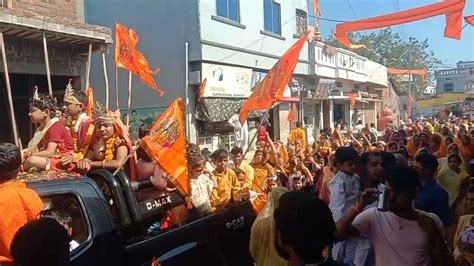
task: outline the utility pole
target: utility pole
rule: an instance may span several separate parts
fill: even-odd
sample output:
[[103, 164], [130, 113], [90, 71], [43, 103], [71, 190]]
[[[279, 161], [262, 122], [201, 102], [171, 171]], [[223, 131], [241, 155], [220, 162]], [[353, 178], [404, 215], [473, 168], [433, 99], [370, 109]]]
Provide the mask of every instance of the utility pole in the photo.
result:
[[411, 71], [411, 48], [412, 46], [410, 41], [410, 43], [408, 53], [408, 65], [409, 73], [408, 71], [409, 76], [408, 87], [408, 102], [407, 107], [408, 107], [411, 109], [406, 111], [408, 112], [406, 113], [410, 114], [410, 117], [407, 117], [407, 119], [411, 119], [412, 111], [411, 94], [411, 89], [412, 75], [410, 69]]

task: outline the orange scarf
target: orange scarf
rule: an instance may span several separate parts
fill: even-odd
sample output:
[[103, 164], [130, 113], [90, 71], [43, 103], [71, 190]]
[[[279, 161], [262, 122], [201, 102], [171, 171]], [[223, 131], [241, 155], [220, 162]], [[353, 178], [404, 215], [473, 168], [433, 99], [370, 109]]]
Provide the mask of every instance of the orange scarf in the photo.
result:
[[5, 263], [10, 263], [13, 261], [10, 253], [10, 246], [14, 236], [18, 229], [27, 223], [37, 218], [43, 207], [43, 203], [36, 192], [26, 187], [25, 183], [11, 181], [0, 184], [0, 264]]

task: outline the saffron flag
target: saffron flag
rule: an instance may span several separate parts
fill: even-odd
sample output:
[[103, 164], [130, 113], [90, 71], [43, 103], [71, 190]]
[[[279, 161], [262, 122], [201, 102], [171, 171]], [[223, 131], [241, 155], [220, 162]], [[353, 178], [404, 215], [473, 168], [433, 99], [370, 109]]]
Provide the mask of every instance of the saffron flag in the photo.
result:
[[469, 15], [471, 16], [466, 16], [465, 19], [466, 22], [473, 26], [474, 26], [474, 15]]
[[153, 74], [157, 73], [161, 69], [157, 68], [154, 70], [150, 69], [148, 61], [142, 53], [138, 51], [136, 47], [138, 43], [139, 39], [137, 33], [133, 30], [126, 27], [118, 23], [116, 25], [116, 37], [115, 60], [116, 66], [127, 69], [136, 75], [140, 77], [141, 81], [149, 86], [159, 93], [163, 97], [164, 91], [160, 89], [153, 78]]
[[316, 16], [321, 17], [322, 15], [321, 8], [320, 10], [319, 4], [319, 0], [313, 0], [313, 14]]
[[[400, 75], [418, 75], [422, 76], [422, 80], [426, 80], [427, 75], [427, 71], [424, 69], [400, 69], [388, 68], [387, 71], [388, 73]], [[411, 77], [410, 78], [411, 80]]]
[[186, 156], [187, 157], [185, 119], [185, 106], [182, 98], [177, 98], [157, 120], [151, 129], [148, 135], [142, 139], [142, 144], [144, 149], [151, 158], [165, 171], [169, 174], [171, 180], [185, 197], [190, 194], [190, 187], [188, 177], [188, 170]]
[[301, 51], [311, 31], [308, 31], [305, 35], [300, 38], [293, 46], [289, 48], [279, 60], [272, 68], [260, 83], [256, 85], [255, 90], [245, 102], [240, 111], [240, 122], [243, 123], [247, 118], [251, 110], [256, 110], [269, 109], [273, 104], [281, 98], [296, 65]]
[[295, 117], [295, 115], [294, 110], [292, 105], [290, 105], [290, 109], [287, 117], [287, 122], [289, 123], [294, 121]]
[[88, 99], [88, 102], [87, 107], [85, 111], [88, 116], [91, 117], [93, 116], [94, 105], [95, 103], [94, 98], [93, 91], [92, 87], [88, 87], [85, 92], [86, 95]]
[[356, 103], [357, 92], [356, 94], [356, 92], [352, 92], [350, 98], [350, 103], [352, 107], [355, 107]]
[[351, 44], [346, 34], [350, 32], [373, 29], [397, 25], [415, 21], [440, 15], [446, 15], [446, 25], [444, 35], [446, 37], [460, 39], [461, 35], [461, 30], [463, 18], [463, 11], [465, 4], [465, 0], [447, 0], [441, 2], [424, 6], [403, 11], [380, 16], [343, 23], [336, 25], [335, 36], [339, 42], [347, 47], [352, 48], [353, 44]]
[[199, 88], [198, 95], [198, 101], [200, 101], [204, 94], [207, 81], [207, 78], [205, 78], [202, 82]]

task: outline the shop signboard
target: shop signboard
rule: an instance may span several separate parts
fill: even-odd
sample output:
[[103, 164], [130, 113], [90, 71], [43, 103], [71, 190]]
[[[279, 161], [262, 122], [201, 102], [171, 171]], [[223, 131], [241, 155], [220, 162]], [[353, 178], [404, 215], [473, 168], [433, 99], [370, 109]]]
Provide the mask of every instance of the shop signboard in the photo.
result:
[[203, 79], [207, 79], [206, 86], [203, 97], [232, 98], [246, 98], [251, 94], [252, 69], [246, 68], [234, 67], [214, 64], [202, 63], [202, 73]]

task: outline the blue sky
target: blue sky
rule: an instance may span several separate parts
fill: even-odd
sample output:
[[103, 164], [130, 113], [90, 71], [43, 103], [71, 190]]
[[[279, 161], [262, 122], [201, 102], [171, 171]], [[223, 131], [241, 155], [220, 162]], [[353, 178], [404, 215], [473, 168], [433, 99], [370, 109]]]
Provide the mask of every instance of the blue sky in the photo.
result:
[[[446, 68], [455, 67], [457, 61], [474, 61], [474, 26], [468, 25], [463, 29], [461, 40], [452, 39], [444, 37], [445, 20], [445, 16], [439, 16], [430, 18], [398, 26], [391, 27], [396, 32], [401, 33], [405, 40], [412, 36], [420, 40], [428, 39], [429, 45], [429, 49], [433, 51], [437, 57], [443, 61], [443, 65], [438, 66], [441, 68]], [[320, 0], [320, 6], [324, 18], [339, 20], [353, 20], [393, 13], [397, 7], [401, 10], [405, 10], [438, 2], [442, 0]], [[334, 22], [321, 20], [321, 31], [324, 37], [332, 33], [337, 22]], [[464, 16], [470, 15], [474, 15], [474, 0], [466, 0], [466, 6], [464, 10]]]

